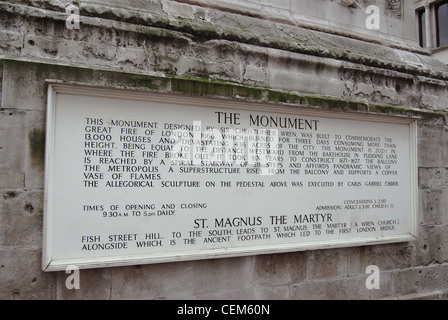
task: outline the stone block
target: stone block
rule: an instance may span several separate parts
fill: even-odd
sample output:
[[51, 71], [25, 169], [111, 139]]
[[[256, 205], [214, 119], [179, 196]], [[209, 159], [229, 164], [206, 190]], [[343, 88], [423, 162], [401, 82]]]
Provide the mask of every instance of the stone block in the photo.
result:
[[[237, 44], [233, 42], [221, 40], [210, 40], [195, 51], [199, 53], [194, 58], [199, 62], [195, 69], [191, 64], [187, 71], [187, 75], [203, 77], [207, 78], [225, 80], [233, 82], [243, 82], [247, 84], [266, 85], [267, 75], [267, 54], [265, 50], [255, 46], [241, 44]], [[188, 69], [185, 67], [183, 68], [177, 67], [177, 70]]]
[[259, 4], [266, 6], [271, 6], [277, 8], [283, 9], [285, 10], [289, 10], [290, 4], [290, 0], [249, 0], [249, 2], [251, 2]]
[[45, 36], [39, 35], [28, 34], [24, 36], [24, 45], [23, 50], [24, 54], [32, 56], [39, 58], [47, 59], [54, 58], [59, 55], [58, 48], [61, 41], [54, 41], [53, 35], [49, 35]]
[[419, 220], [424, 224], [434, 224], [438, 225], [446, 223], [447, 219], [446, 217], [446, 213], [448, 210], [448, 190], [446, 189], [434, 190], [427, 189], [423, 190], [420, 190], [419, 194], [420, 194], [421, 211], [421, 216]]
[[366, 286], [366, 281], [369, 276], [369, 274], [353, 277], [345, 277], [322, 280], [309, 280], [291, 286], [290, 299], [305, 300], [355, 300], [378, 299], [390, 296], [393, 292], [393, 279], [390, 273], [381, 273], [379, 279], [379, 289], [368, 289]]
[[[359, 260], [359, 269], [355, 268], [349, 270], [349, 274], [359, 274], [365, 273], [368, 266], [377, 265], [381, 272], [392, 270], [396, 268], [406, 268], [413, 265], [413, 242], [404, 242], [402, 243], [396, 243], [380, 245], [364, 246], [359, 247], [359, 252], [357, 257]], [[352, 258], [355, 259], [356, 255]]]
[[290, 10], [295, 13], [299, 13], [308, 16], [315, 10], [318, 15], [322, 12], [322, 9], [317, 7], [316, 6], [315, 2], [303, 1], [290, 1]]
[[269, 58], [266, 49], [254, 46], [245, 45], [241, 45], [241, 60], [243, 70], [242, 71], [242, 82], [249, 84], [253, 84], [259, 86], [268, 87], [268, 62]]
[[0, 173], [0, 188], [23, 188], [24, 186], [25, 177], [23, 173]]
[[111, 299], [183, 299], [188, 297], [198, 299], [230, 299], [238, 294], [242, 298], [247, 297], [249, 292], [252, 297], [251, 257], [245, 257], [237, 258], [206, 260], [161, 264], [155, 264], [117, 268], [113, 269], [111, 285]]
[[267, 19], [261, 19], [258, 17], [251, 15], [235, 14], [232, 12], [215, 10], [213, 13], [213, 17], [212, 24], [208, 24], [208, 28], [213, 28], [215, 33], [222, 34], [225, 39], [231, 40], [233, 39], [243, 43], [257, 45], [261, 44], [265, 45], [272, 42], [274, 39], [278, 41], [279, 37], [278, 28]]
[[146, 54], [146, 50], [142, 48], [138, 48], [129, 46], [128, 46], [118, 48], [114, 57], [114, 61], [115, 59], [117, 64], [129, 70], [143, 70], [147, 68], [146, 66], [147, 58]]
[[441, 82], [433, 81], [429, 82], [423, 81], [420, 84], [421, 104], [421, 108], [436, 111], [447, 111], [447, 107], [446, 102], [448, 98], [448, 89], [445, 82]]
[[307, 252], [297, 252], [296, 253], [265, 255], [253, 256], [254, 264], [254, 283], [258, 286], [272, 286], [284, 284], [300, 282], [307, 278]]
[[415, 259], [414, 265], [440, 264], [448, 262], [448, 227], [445, 225], [426, 225], [420, 227], [418, 241], [416, 241], [415, 246], [414, 253]]
[[25, 164], [25, 187], [30, 188], [43, 188], [44, 186], [45, 147], [46, 129], [46, 112], [40, 111], [28, 111], [26, 116], [27, 120], [27, 142], [24, 147], [26, 151]]
[[289, 287], [289, 283], [288, 285], [268, 286], [264, 286], [256, 288], [254, 288], [254, 294], [253, 298], [259, 300], [285, 300], [289, 299], [289, 294], [290, 290]]
[[41, 247], [0, 247], [0, 254], [1, 258], [0, 265], [0, 299], [5, 300], [17, 299], [30, 300], [34, 300], [41, 299], [45, 300], [54, 298], [54, 283], [53, 274], [49, 273], [45, 273], [41, 271]]
[[200, 300], [250, 300], [254, 298], [253, 288], [243, 288], [241, 289], [227, 290], [223, 290], [206, 293], [201, 293], [193, 297], [193, 299]]
[[111, 299], [173, 299], [187, 297], [192, 297], [196, 295], [195, 288], [195, 284], [193, 268], [194, 262], [177, 262], [179, 263], [159, 264], [154, 264], [137, 266], [114, 268], [112, 270], [112, 275], [110, 284], [111, 292]]
[[197, 19], [202, 20], [206, 20], [208, 14], [207, 9], [203, 8], [200, 6], [193, 6], [190, 4], [173, 1], [161, 0], [162, 7], [164, 12], [168, 14], [168, 16], [180, 17], [183, 19], [189, 19], [193, 20]]
[[[277, 23], [281, 23], [283, 25], [296, 25], [296, 22], [291, 13], [289, 10], [289, 7], [283, 8], [272, 7], [268, 6], [264, 6], [266, 13], [270, 20]], [[283, 28], [279, 26], [279, 31]]]
[[[200, 45], [193, 43], [177, 43], [184, 48], [179, 48], [182, 54], [176, 54], [177, 50], [173, 50], [172, 46], [176, 46], [176, 44], [166, 46], [161, 43], [156, 47], [152, 49], [151, 56], [151, 68], [160, 72], [164, 72], [181, 76], [203, 78], [221, 78], [227, 80], [239, 78], [240, 73], [237, 58], [233, 59], [236, 48], [229, 43], [217, 41], [211, 41]], [[222, 55], [229, 54], [228, 60], [221, 60]]]
[[348, 275], [348, 252], [346, 248], [342, 248], [340, 249], [335, 249], [319, 250], [309, 251], [308, 254], [307, 279], [325, 279], [344, 276]]
[[394, 299], [401, 300], [446, 300], [446, 291], [444, 290], [434, 290], [436, 291], [425, 292], [412, 294], [404, 295], [399, 295], [395, 297], [394, 298]]
[[268, 84], [271, 88], [318, 94], [328, 96], [334, 96], [338, 97], [342, 96], [343, 89], [343, 85], [339, 80], [338, 69], [341, 65], [336, 60], [312, 57], [306, 55], [287, 52], [274, 49], [268, 49], [269, 60], [268, 61]]
[[24, 170], [24, 160], [26, 152], [26, 114], [24, 111], [11, 109], [6, 110], [1, 108], [0, 113], [0, 123], [2, 124], [0, 127], [0, 173], [5, 174], [22, 174]]
[[[40, 27], [41, 32], [35, 31], [37, 27], [29, 26], [30, 32], [28, 32], [24, 38], [23, 54], [29, 56], [39, 59], [56, 59], [61, 63], [83, 66], [87, 64], [91, 67], [102, 68], [125, 69], [128, 71], [136, 71], [141, 72], [148, 69], [148, 62], [149, 52], [156, 48], [160, 37], [154, 37], [150, 34], [146, 34], [144, 26], [137, 30], [131, 25], [127, 28], [122, 25], [118, 25], [114, 28], [104, 28], [104, 25], [93, 25], [83, 27], [73, 32], [69, 32], [64, 23], [60, 21], [53, 21], [47, 25], [52, 25], [52, 28], [45, 26]], [[114, 23], [107, 22], [110, 26]], [[109, 44], [114, 43], [113, 47]], [[58, 41], [54, 41], [55, 37]]]
[[42, 230], [43, 208], [43, 194], [42, 190], [5, 190], [0, 193], [0, 214], [0, 246], [34, 246], [42, 244]]
[[20, 55], [22, 50], [23, 42], [23, 36], [20, 31], [23, 25], [23, 17], [16, 15], [10, 14], [9, 12], [1, 11], [0, 14], [0, 53], [6, 54], [11, 56], [16, 55]]
[[448, 129], [442, 124], [428, 124], [419, 122], [417, 131], [418, 133], [418, 163], [419, 167], [442, 167], [446, 166], [446, 160], [448, 156]]
[[448, 264], [436, 264], [419, 267], [394, 271], [394, 295], [404, 295], [427, 292], [446, 289], [448, 285]]
[[423, 168], [419, 167], [418, 173], [419, 189], [446, 189], [448, 185], [448, 176], [446, 168]]
[[170, 37], [152, 37], [149, 34], [146, 39], [145, 48], [145, 53], [147, 57], [146, 62], [146, 69], [151, 72], [156, 72], [165, 73], [173, 75], [183, 75], [193, 71], [202, 63], [196, 56], [195, 48], [189, 39], [182, 37], [168, 38]]
[[252, 273], [252, 261], [251, 257], [237, 257], [237, 258], [205, 260], [195, 262], [192, 266], [194, 271], [192, 277], [193, 281], [192, 286], [193, 292], [198, 296], [221, 291], [242, 291], [245, 289], [252, 288], [253, 284]]
[[3, 85], [3, 64], [0, 60], [0, 109], [2, 109], [2, 99], [3, 87], [2, 89]]
[[[420, 97], [417, 92], [416, 86], [412, 78], [408, 75], [400, 72], [390, 71], [380, 71], [376, 69], [364, 66], [354, 65], [346, 65], [348, 66], [340, 69], [340, 80], [344, 82], [344, 86], [343, 97], [348, 99], [366, 101], [377, 104], [397, 105], [401, 107], [409, 108], [414, 107], [419, 107]], [[394, 52], [388, 52], [388, 60], [394, 61], [395, 57]], [[370, 50], [381, 52], [382, 48], [371, 45]]]
[[[160, 0], [147, 0], [143, 1], [127, 0], [111, 0], [106, 3], [112, 7], [116, 6], [120, 7], [127, 8], [139, 9], [152, 12], [155, 14], [162, 14]], [[81, 3], [82, 4], [100, 7], [101, 5], [97, 1], [93, 0], [86, 0]]]
[[360, 246], [355, 246], [357, 247], [353, 247], [347, 248], [348, 261], [347, 266], [347, 275], [350, 276], [355, 276], [361, 274], [365, 272], [365, 264], [360, 258], [360, 251], [362, 247]]
[[[9, 61], [4, 65], [3, 80], [3, 86], [2, 107], [6, 109], [19, 109], [17, 112], [21, 110], [38, 110], [43, 111], [46, 109], [47, 93], [45, 89], [45, 84], [44, 80], [46, 75], [43, 70], [39, 70], [39, 65], [35, 64], [30, 64], [22, 62], [15, 62]], [[19, 150], [23, 150], [23, 148], [19, 148]]]
[[18, 32], [11, 31], [4, 29], [3, 28], [0, 32], [0, 53], [3, 52], [11, 53], [20, 54], [22, 46], [22, 35]]
[[24, 23], [24, 21], [23, 17], [18, 15], [14, 15], [9, 12], [3, 9], [0, 13], [0, 30], [19, 30], [23, 27]]

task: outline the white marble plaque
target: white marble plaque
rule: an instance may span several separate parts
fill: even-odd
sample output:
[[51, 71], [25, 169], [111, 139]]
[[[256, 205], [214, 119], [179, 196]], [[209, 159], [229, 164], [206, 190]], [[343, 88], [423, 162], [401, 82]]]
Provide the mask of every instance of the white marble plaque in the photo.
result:
[[417, 182], [416, 171], [416, 120], [411, 118], [353, 113], [323, 111], [304, 108], [118, 90], [56, 85], [49, 86], [47, 130], [43, 270], [62, 270], [69, 265], [88, 268], [224, 257], [372, 244], [413, 240], [416, 235]]

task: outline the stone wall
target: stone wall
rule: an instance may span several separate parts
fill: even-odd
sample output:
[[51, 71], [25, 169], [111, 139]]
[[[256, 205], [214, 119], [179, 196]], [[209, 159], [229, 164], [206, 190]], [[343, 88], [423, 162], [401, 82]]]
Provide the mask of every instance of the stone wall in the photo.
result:
[[[328, 8], [339, 6], [343, 16], [362, 12], [354, 6], [343, 6], [335, 1], [323, 1], [322, 7], [307, 7], [306, 20], [297, 19], [295, 1], [213, 1], [209, 0], [173, 1], [80, 1], [79, 5], [81, 18], [80, 29], [68, 29], [66, 25], [68, 1], [0, 0], [0, 93], [1, 101], [0, 118], [0, 298], [7, 299], [325, 299], [446, 298], [448, 290], [448, 241], [447, 237], [448, 137], [446, 122], [448, 95], [448, 69], [415, 45], [412, 35], [393, 28], [373, 32], [362, 30], [362, 17], [356, 16], [353, 30], [347, 30], [333, 15], [334, 25], [328, 15]], [[82, 270], [80, 290], [67, 290], [65, 286], [66, 274], [62, 272], [41, 272], [45, 129], [48, 79], [69, 83], [173, 93], [260, 102], [298, 107], [313, 107], [340, 112], [377, 113], [418, 117], [419, 235], [415, 241], [402, 243], [162, 264]], [[381, 271], [380, 290], [368, 290], [365, 285], [367, 265], [378, 265]], [[386, 16], [387, 1], [378, 1], [382, 14], [406, 29], [411, 10], [403, 8], [403, 17]]]

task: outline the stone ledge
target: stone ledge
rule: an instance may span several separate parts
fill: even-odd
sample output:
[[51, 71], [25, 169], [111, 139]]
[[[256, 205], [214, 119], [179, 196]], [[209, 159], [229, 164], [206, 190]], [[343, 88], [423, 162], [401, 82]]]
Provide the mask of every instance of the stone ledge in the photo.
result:
[[405, 300], [446, 300], [448, 297], [448, 290], [437, 290], [437, 291], [422, 293], [407, 295], [400, 298], [398, 299]]
[[[445, 124], [445, 113], [434, 111], [414, 109], [384, 104], [371, 103], [322, 95], [314, 95], [284, 90], [267, 88], [205, 78], [170, 76], [151, 76], [142, 74], [112, 70], [90, 69], [50, 63], [24, 61], [15, 59], [0, 59], [6, 71], [16, 73], [13, 68], [26, 68], [30, 77], [34, 73], [43, 79], [34, 79], [40, 81], [38, 90], [42, 96], [42, 104], [46, 101], [44, 86], [44, 80], [54, 79], [58, 82], [70, 84], [128, 89], [179, 94], [183, 94], [222, 99], [231, 99], [239, 101], [255, 102], [298, 107], [304, 107], [341, 112], [350, 112], [407, 117], [414, 118], [428, 122]], [[9, 102], [8, 95], [4, 101], [12, 107], [18, 103], [14, 101]], [[39, 107], [44, 108], [44, 104]]]
[[383, 300], [447, 300], [448, 298], [448, 290], [434, 290], [436, 291], [418, 293], [399, 296], [391, 297], [384, 298]]
[[24, 181], [25, 181], [25, 177], [24, 173], [12, 173], [8, 172], [10, 173], [0, 173], [0, 188], [23, 188], [25, 184]]
[[[448, 80], [448, 67], [442, 63], [418, 53], [394, 48], [384, 45], [348, 37], [329, 33], [330, 30], [319, 31], [291, 24], [287, 24], [245, 15], [211, 8], [196, 7], [190, 16], [173, 16], [166, 13], [159, 7], [155, 13], [138, 10], [134, 11], [122, 8], [89, 2], [80, 6], [81, 16], [81, 25], [93, 25], [127, 31], [149, 33], [158, 35], [193, 38], [199, 41], [216, 39], [225, 40], [316, 56], [336, 59], [384, 69], [395, 70], [410, 74], [426, 76], [444, 81]], [[49, 1], [42, 9], [18, 4], [0, 3], [0, 11], [22, 16], [63, 21], [67, 18], [66, 12], [54, 11], [64, 7], [60, 3], [51, 5], [54, 1]], [[197, 15], [203, 15], [202, 19]]]

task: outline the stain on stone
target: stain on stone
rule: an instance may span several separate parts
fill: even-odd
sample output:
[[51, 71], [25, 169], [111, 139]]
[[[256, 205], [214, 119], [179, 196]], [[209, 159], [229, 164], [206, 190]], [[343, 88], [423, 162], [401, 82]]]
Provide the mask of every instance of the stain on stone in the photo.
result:
[[0, 110], [2, 107], [2, 97], [3, 87], [2, 89], [3, 85], [3, 61], [0, 60]]
[[32, 214], [34, 213], [34, 207], [31, 203], [27, 203], [24, 207], [24, 210], [29, 213]]
[[30, 132], [28, 136], [29, 142], [29, 148], [31, 163], [32, 167], [41, 168], [43, 171], [44, 164], [45, 142], [45, 132], [39, 129], [35, 129]]
[[14, 289], [13, 291], [12, 289], [11, 296], [12, 294], [12, 299], [20, 299], [20, 290], [18, 289]]
[[7, 193], [3, 195], [3, 197], [5, 200], [15, 198], [18, 194], [16, 192], [12, 191], [7, 191], [9, 192], [5, 192]]
[[397, 19], [401, 19], [402, 17], [402, 0], [387, 0], [386, 8], [385, 12], [387, 16]]

